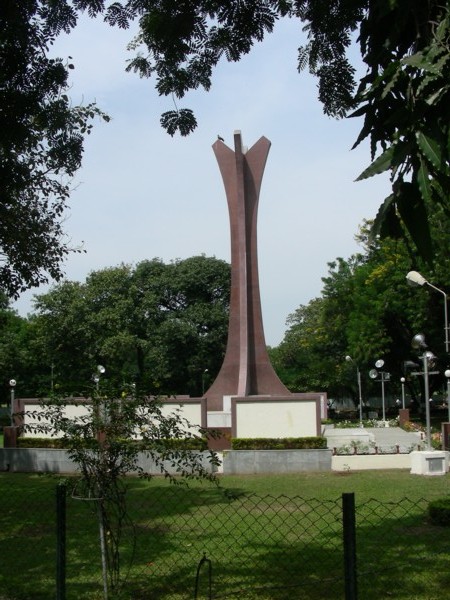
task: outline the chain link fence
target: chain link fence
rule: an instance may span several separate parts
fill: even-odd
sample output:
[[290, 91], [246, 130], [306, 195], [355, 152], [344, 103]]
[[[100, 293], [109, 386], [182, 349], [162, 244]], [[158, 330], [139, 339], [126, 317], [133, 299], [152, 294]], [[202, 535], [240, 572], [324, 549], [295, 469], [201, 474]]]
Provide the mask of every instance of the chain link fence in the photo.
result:
[[[449, 529], [430, 524], [427, 517], [428, 501], [387, 503], [371, 500], [355, 506], [353, 517], [356, 525], [354, 564], [345, 564], [344, 539], [343, 497], [330, 501], [280, 496], [260, 496], [206, 486], [168, 486], [155, 480], [151, 485], [132, 479], [128, 493], [128, 518], [124, 524], [121, 545], [121, 571], [123, 586], [108, 597], [123, 600], [170, 600], [239, 598], [243, 600], [344, 599], [378, 600], [384, 598], [435, 600], [450, 597]], [[65, 500], [64, 590], [57, 595], [55, 582], [62, 565], [58, 556], [55, 480], [47, 477], [17, 475], [1, 477], [0, 514], [0, 600], [104, 599], [96, 502], [72, 497], [68, 484]], [[345, 584], [353, 569], [355, 580], [354, 588]]]

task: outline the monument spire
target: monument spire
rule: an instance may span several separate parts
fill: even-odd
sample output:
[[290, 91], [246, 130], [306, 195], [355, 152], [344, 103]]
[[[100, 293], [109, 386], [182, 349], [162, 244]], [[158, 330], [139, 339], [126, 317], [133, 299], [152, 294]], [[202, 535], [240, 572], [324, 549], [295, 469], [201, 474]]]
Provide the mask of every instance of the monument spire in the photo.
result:
[[265, 343], [260, 297], [257, 252], [257, 215], [260, 189], [265, 166], [271, 143], [263, 136], [247, 151], [242, 145], [241, 133], [237, 131], [234, 135], [234, 152], [219, 139], [212, 145], [221, 173], [227, 198], [230, 222], [231, 244], [231, 290], [228, 338], [225, 356], [220, 372], [214, 382], [206, 393], [208, 410], [223, 410], [223, 396], [282, 395], [282, 397], [291, 394], [277, 376], [270, 362]]

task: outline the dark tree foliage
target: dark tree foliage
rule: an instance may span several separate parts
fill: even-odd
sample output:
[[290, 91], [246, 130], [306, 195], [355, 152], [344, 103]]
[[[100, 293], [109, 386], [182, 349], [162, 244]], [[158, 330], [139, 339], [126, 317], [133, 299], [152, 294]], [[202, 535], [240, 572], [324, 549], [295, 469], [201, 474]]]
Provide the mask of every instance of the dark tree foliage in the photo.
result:
[[[62, 276], [61, 262], [72, 249], [64, 236], [62, 220], [70, 190], [69, 180], [81, 165], [84, 135], [90, 132], [92, 120], [97, 114], [108, 120], [94, 105], [72, 107], [67, 92], [69, 70], [74, 66], [48, 57], [48, 50], [58, 32], [63, 29], [67, 31], [74, 25], [73, 15], [64, 9], [64, 3], [46, 3], [35, 0], [3, 0], [0, 4], [0, 286], [8, 296], [16, 298], [25, 289]], [[49, 20], [48, 9], [51, 4], [62, 9]]]
[[369, 168], [360, 175], [361, 179], [387, 171], [391, 173], [392, 191], [381, 207], [371, 234], [403, 238], [402, 222], [407, 229], [422, 256], [432, 265], [436, 250], [432, 243], [429, 211], [438, 205], [448, 213], [450, 209], [448, 190], [450, 183], [450, 15], [447, 4], [436, 1], [421, 1], [397, 0], [393, 2], [375, 2], [362, 23], [360, 37], [362, 54], [368, 67], [367, 75], [360, 82], [357, 99], [362, 106], [353, 114], [364, 117], [364, 124], [356, 144], [366, 137], [370, 139], [373, 158], [381, 151]]

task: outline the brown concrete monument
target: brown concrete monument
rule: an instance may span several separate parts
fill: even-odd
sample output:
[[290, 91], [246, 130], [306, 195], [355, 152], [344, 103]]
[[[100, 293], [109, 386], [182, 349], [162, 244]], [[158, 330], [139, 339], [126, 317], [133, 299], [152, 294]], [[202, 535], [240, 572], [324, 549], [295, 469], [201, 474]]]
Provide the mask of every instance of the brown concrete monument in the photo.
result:
[[257, 217], [260, 189], [265, 166], [271, 143], [263, 136], [248, 150], [243, 149], [241, 134], [238, 130], [234, 135], [234, 151], [218, 139], [212, 146], [218, 162], [224, 184], [229, 210], [231, 238], [231, 293], [228, 338], [225, 357], [219, 374], [206, 393], [208, 411], [223, 411], [223, 396], [236, 396], [245, 397], [261, 395], [291, 397], [291, 392], [285, 387], [276, 374], [270, 362], [266, 347], [261, 309], [257, 253]]

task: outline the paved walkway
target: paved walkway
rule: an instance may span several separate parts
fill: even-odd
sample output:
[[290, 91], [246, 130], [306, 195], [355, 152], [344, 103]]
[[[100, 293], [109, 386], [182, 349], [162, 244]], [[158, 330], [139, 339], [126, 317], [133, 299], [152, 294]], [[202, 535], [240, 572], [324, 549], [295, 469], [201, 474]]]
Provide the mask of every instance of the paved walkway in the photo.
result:
[[384, 428], [367, 428], [365, 431], [373, 434], [375, 443], [381, 449], [385, 448], [387, 449], [399, 445], [401, 453], [410, 451], [412, 447], [420, 444], [423, 439], [422, 434], [417, 432], [408, 432], [399, 427], [386, 427]]

